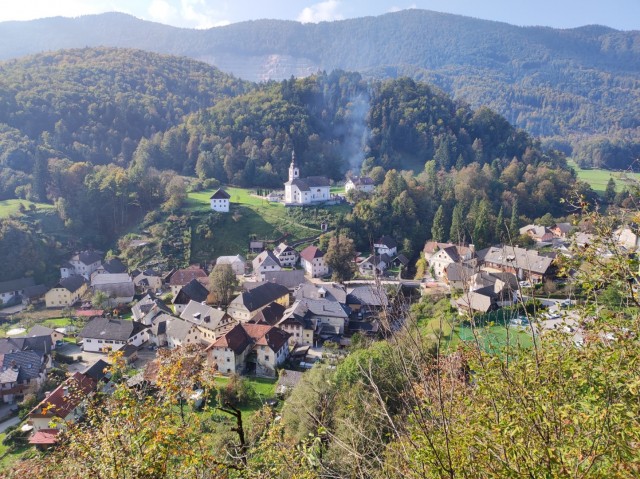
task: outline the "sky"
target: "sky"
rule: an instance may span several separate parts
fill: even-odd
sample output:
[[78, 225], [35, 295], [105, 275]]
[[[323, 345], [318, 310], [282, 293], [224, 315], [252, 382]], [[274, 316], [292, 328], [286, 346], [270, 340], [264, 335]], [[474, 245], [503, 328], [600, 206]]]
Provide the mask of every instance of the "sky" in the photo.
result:
[[569, 28], [591, 24], [600, 24], [623, 30], [640, 30], [640, 0], [407, 0], [319, 0], [102, 0], [5, 0], [0, 10], [0, 21], [23, 20], [56, 16], [72, 17], [114, 11], [128, 13], [139, 18], [179, 27], [194, 28], [209, 28], [244, 21], [264, 18], [294, 20], [306, 23], [310, 22], [331, 21], [373, 15], [413, 8], [417, 8], [465, 15], [478, 18], [501, 21], [517, 25], [538, 25], [562, 28]]

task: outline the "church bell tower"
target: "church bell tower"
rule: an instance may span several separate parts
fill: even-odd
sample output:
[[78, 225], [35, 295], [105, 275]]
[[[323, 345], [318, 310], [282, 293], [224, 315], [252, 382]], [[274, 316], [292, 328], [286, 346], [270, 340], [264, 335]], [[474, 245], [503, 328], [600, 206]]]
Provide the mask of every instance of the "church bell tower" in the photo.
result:
[[296, 164], [295, 161], [295, 152], [292, 152], [292, 160], [289, 169], [289, 181], [299, 178], [299, 169]]

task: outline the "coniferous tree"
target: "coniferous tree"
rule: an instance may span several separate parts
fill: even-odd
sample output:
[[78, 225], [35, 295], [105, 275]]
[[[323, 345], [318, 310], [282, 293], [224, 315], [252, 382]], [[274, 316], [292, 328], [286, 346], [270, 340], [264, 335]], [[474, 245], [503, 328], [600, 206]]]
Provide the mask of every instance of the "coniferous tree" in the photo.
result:
[[518, 201], [517, 197], [513, 203], [512, 207], [512, 211], [509, 228], [509, 232], [512, 238], [516, 238], [519, 234]]
[[476, 218], [473, 233], [473, 241], [477, 249], [485, 248], [489, 243], [490, 227], [489, 208], [489, 204], [487, 200], [483, 200], [480, 204]]
[[616, 194], [616, 185], [615, 180], [611, 176], [608, 181], [604, 195], [604, 198], [607, 204], [613, 204], [615, 200]]
[[457, 243], [464, 243], [465, 236], [464, 233], [464, 222], [462, 204], [457, 202], [453, 210], [451, 228], [450, 226], [449, 241]]
[[504, 219], [503, 208], [501, 205], [499, 212], [496, 222], [494, 236], [496, 241], [502, 242], [502, 239], [505, 234], [505, 228]]
[[445, 239], [444, 214], [444, 210], [442, 205], [440, 205], [434, 217], [433, 224], [431, 230], [431, 236], [433, 240], [439, 242], [443, 242]]

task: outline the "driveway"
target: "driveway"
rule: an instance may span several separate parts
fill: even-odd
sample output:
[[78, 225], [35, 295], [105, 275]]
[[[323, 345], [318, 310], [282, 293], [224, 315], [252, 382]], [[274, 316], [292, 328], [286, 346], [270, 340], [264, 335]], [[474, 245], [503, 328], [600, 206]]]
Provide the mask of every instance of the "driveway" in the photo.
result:
[[5, 432], [9, 427], [14, 426], [20, 423], [21, 422], [20, 417], [16, 416], [0, 423], [0, 434]]

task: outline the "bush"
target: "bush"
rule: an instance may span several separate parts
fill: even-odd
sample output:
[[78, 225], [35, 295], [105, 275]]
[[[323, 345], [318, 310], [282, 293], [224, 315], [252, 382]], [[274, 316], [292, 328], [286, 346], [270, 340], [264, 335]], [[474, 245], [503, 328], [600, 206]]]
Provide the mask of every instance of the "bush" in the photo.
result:
[[219, 402], [222, 406], [229, 405], [236, 407], [246, 405], [256, 399], [256, 393], [254, 389], [246, 379], [236, 375], [232, 375], [226, 385], [219, 388], [218, 387], [217, 394]]

